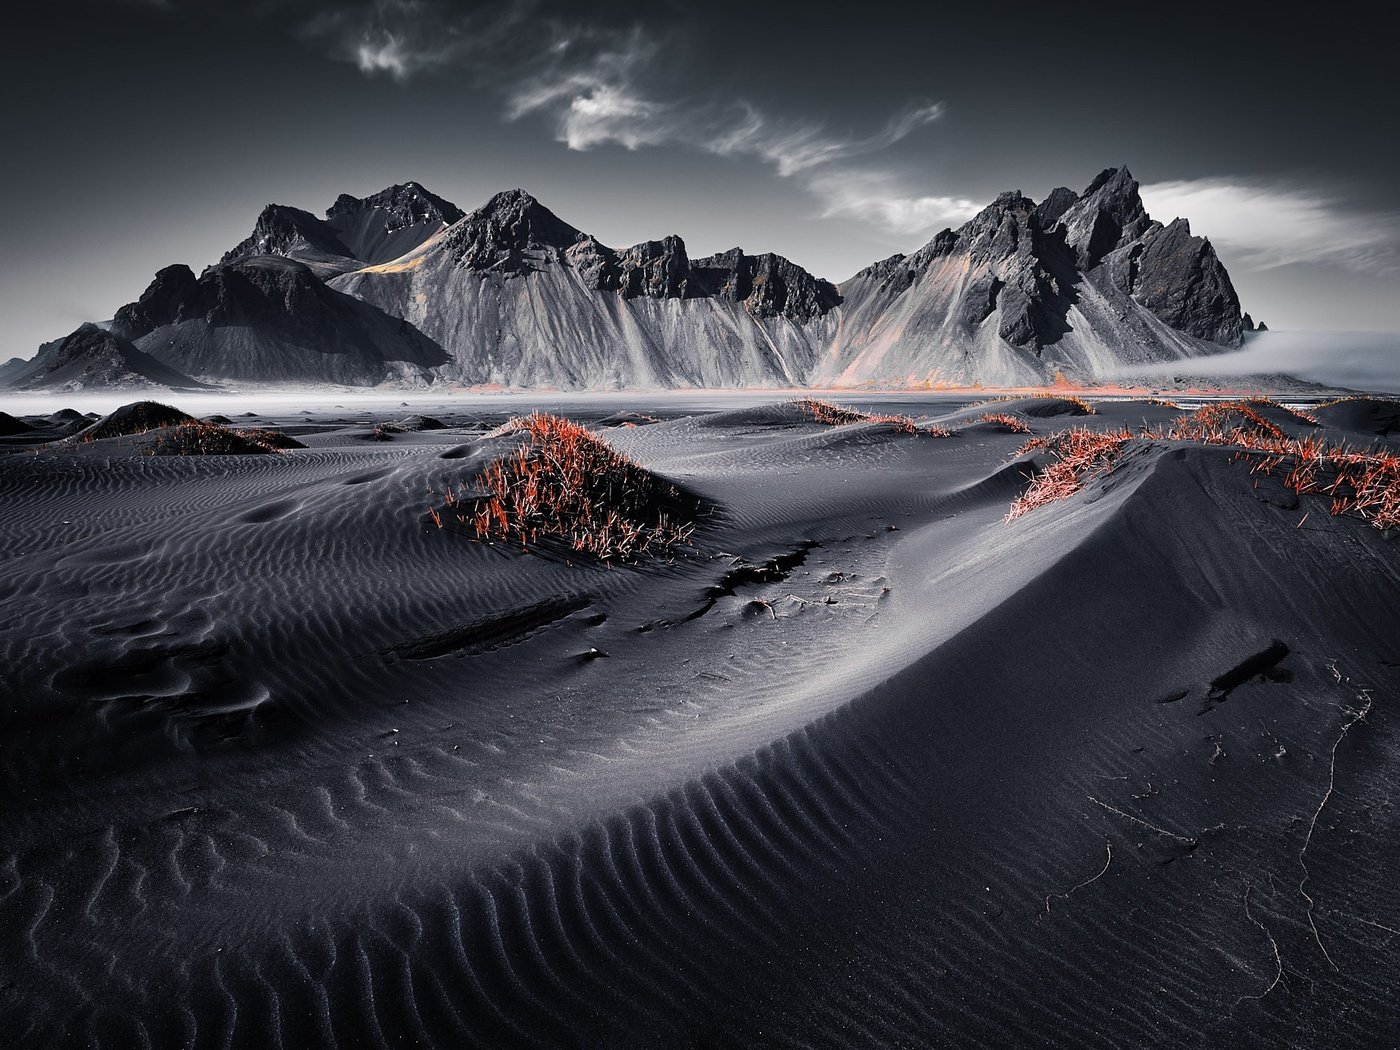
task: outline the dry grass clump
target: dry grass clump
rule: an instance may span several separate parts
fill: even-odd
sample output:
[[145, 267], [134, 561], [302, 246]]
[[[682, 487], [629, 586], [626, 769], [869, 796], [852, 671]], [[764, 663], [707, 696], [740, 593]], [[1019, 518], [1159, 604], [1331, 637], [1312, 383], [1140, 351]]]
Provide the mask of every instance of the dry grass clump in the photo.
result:
[[1237, 444], [1247, 437], [1265, 436], [1278, 439], [1287, 437], [1282, 428], [1259, 412], [1257, 406], [1262, 403], [1257, 399], [1253, 401], [1239, 400], [1212, 402], [1177, 418], [1166, 436], [1174, 440], [1192, 440], [1212, 444]]
[[1007, 432], [1019, 434], [1028, 434], [1032, 432], [1030, 427], [1025, 421], [1014, 415], [1007, 413], [986, 413], [977, 418], [979, 422], [984, 422], [998, 426]]
[[1013, 503], [1004, 519], [1007, 523], [1040, 506], [1068, 497], [1081, 490], [1089, 478], [1109, 471], [1134, 434], [1125, 429], [1116, 431], [1097, 431], [1084, 427], [1072, 427], [1049, 436], [1032, 438], [1017, 451], [1018, 456], [1034, 450], [1046, 450], [1057, 458], [1036, 475], [1027, 491]]
[[1395, 399], [1371, 395], [1358, 394], [1343, 396], [1323, 402], [1318, 403], [1315, 408], [1328, 408], [1342, 404], [1356, 402], [1362, 402], [1389, 405], [1393, 405], [1397, 403]]
[[1211, 433], [1200, 439], [1204, 444], [1233, 445], [1252, 455], [1250, 473], [1272, 475], [1284, 469], [1283, 484], [1297, 494], [1320, 493], [1332, 496], [1330, 511], [1333, 515], [1351, 514], [1381, 529], [1400, 527], [1400, 454], [1389, 450], [1355, 450], [1342, 445], [1327, 445], [1318, 437], [1297, 438], [1247, 431], [1236, 431], [1226, 436]]
[[1094, 415], [1098, 412], [1091, 403], [1081, 397], [1070, 395], [1056, 395], [1056, 399], [1062, 401], [1066, 402], [1074, 406], [1084, 415]]
[[[1284, 486], [1300, 496], [1315, 494], [1331, 496], [1330, 514], [1355, 516], [1382, 530], [1400, 527], [1400, 453], [1386, 449], [1357, 449], [1327, 444], [1319, 437], [1292, 438], [1244, 402], [1222, 402], [1178, 419], [1169, 431], [1142, 431], [1143, 439], [1190, 442], [1238, 449], [1235, 459], [1247, 459], [1252, 475], [1281, 475]], [[1041, 448], [1052, 452], [1057, 459], [1036, 476], [1027, 492], [1013, 503], [1004, 520], [1009, 523], [1029, 511], [1079, 492], [1087, 479], [1110, 470], [1134, 435], [1128, 430], [1096, 432], [1080, 426], [1025, 442], [1018, 455]]]
[[[920, 429], [911, 417], [900, 415], [876, 415], [848, 408], [828, 401], [810, 398], [802, 398], [791, 402], [796, 408], [820, 424], [831, 426], [841, 426], [862, 423], [875, 423], [886, 424], [903, 433], [917, 433]], [[946, 430], [943, 434], [934, 436], [947, 436]], [[939, 431], [944, 428], [932, 428]]]
[[676, 486], [654, 475], [607, 445], [584, 427], [563, 418], [537, 413], [509, 420], [498, 432], [524, 434], [528, 439], [514, 453], [494, 462], [473, 480], [474, 493], [461, 496], [449, 489], [444, 512], [428, 511], [440, 529], [453, 516], [459, 524], [472, 527], [477, 538], [519, 543], [523, 549], [554, 539], [576, 552], [602, 559], [626, 561], [667, 552], [688, 542], [696, 526], [679, 518], [698, 509], [696, 501], [687, 499]]
[[235, 430], [200, 420], [191, 420], [153, 431], [154, 437], [147, 451], [151, 455], [179, 455], [183, 456], [260, 454], [280, 452], [289, 448], [302, 448], [306, 446], [279, 432], [262, 429]]
[[235, 432], [255, 442], [266, 446], [274, 450], [302, 449], [308, 447], [303, 443], [281, 431], [265, 428], [239, 428]]
[[1238, 428], [1263, 432], [1276, 437], [1285, 436], [1281, 427], [1260, 410], [1271, 410], [1292, 422], [1315, 426], [1320, 424], [1313, 414], [1288, 408], [1269, 398], [1255, 397], [1242, 399], [1211, 402], [1175, 421], [1175, 429], [1185, 434], [1227, 431]]

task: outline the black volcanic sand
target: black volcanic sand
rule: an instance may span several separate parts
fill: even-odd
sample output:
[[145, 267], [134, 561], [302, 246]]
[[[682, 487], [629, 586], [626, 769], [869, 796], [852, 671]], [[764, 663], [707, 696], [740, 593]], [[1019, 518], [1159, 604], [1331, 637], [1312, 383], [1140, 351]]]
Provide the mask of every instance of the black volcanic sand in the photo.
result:
[[[1001, 523], [1026, 483], [1016, 436], [979, 423], [948, 439], [871, 426], [819, 427], [783, 405], [650, 422], [640, 404], [632, 426], [599, 429], [614, 446], [714, 504], [691, 553], [669, 564], [611, 568], [507, 551], [431, 526], [425, 511], [518, 439], [487, 436], [500, 416], [439, 416], [448, 428], [359, 441], [369, 418], [298, 416], [305, 449], [267, 456], [145, 457], [116, 439], [0, 455], [0, 690], [0, 1032], [24, 1047], [609, 1046], [1375, 1046], [1400, 1042], [1400, 841], [1395, 802], [1400, 786], [1400, 546], [1361, 520], [1330, 517], [1324, 495], [1290, 506], [1277, 479], [1256, 480], [1228, 449], [1147, 444], [1077, 497]], [[1139, 402], [1102, 403], [1096, 416], [1051, 415], [1040, 400], [951, 412], [954, 425], [985, 411], [1021, 411], [1035, 430], [1167, 422], [1175, 411]]]

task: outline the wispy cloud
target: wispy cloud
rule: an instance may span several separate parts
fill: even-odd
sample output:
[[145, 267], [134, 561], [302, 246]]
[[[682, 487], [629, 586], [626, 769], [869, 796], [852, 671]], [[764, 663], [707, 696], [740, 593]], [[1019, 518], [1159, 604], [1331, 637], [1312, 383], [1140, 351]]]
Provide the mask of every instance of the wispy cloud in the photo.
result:
[[1400, 212], [1366, 214], [1348, 207], [1327, 193], [1307, 187], [1255, 183], [1226, 177], [1156, 183], [1142, 186], [1140, 192], [1151, 215], [1164, 221], [1176, 216], [1188, 216], [1194, 232], [1207, 236], [1223, 251], [1229, 263], [1252, 269], [1267, 269], [1297, 263], [1337, 264], [1355, 269], [1390, 270], [1400, 266]]
[[937, 120], [945, 110], [941, 103], [925, 102], [908, 107], [890, 119], [883, 129], [870, 136], [842, 136], [833, 134], [820, 124], [784, 122], [767, 117], [755, 107], [746, 103], [738, 104], [739, 115], [702, 142], [702, 149], [723, 156], [751, 156], [770, 164], [780, 176], [786, 177], [853, 157], [874, 153], [891, 147], [918, 129]]
[[505, 110], [508, 120], [541, 113], [554, 119], [557, 139], [573, 150], [584, 151], [608, 145], [619, 145], [629, 149], [673, 143], [718, 156], [752, 158], [769, 165], [780, 177], [789, 177], [891, 147], [944, 114], [943, 104], [927, 101], [907, 106], [888, 120], [884, 127], [869, 135], [836, 135], [820, 123], [776, 119], [746, 100], [724, 103], [712, 98], [671, 101], [652, 97], [641, 84], [658, 54], [659, 46], [636, 26], [628, 34], [586, 41], [587, 47], [565, 38], [552, 48], [544, 69], [533, 74], [511, 89]]
[[775, 115], [748, 100], [718, 98], [715, 94], [681, 97], [659, 86], [667, 67], [661, 39], [640, 23], [605, 25], [594, 19], [583, 22], [558, 0], [527, 0], [507, 6], [480, 6], [464, 10], [449, 0], [373, 0], [329, 9], [303, 23], [302, 34], [369, 76], [386, 75], [398, 81], [450, 67], [464, 69], [483, 88], [498, 95], [505, 120], [543, 119], [566, 148], [581, 152], [615, 145], [631, 150], [668, 145], [716, 156], [757, 161], [782, 178], [794, 179], [815, 197], [821, 216], [851, 218], [897, 234], [914, 234], [971, 216], [977, 206], [962, 198], [922, 195], [905, 187], [893, 172], [877, 167], [873, 157], [941, 119], [944, 104], [927, 99], [907, 104], [872, 132], [840, 132], [821, 122]]
[[822, 204], [822, 216], [849, 218], [865, 222], [894, 234], [921, 234], [947, 226], [960, 225], [978, 212], [983, 205], [969, 199], [955, 196], [921, 195], [910, 192], [901, 179], [889, 172], [876, 169], [835, 168], [814, 174], [807, 179], [807, 187]]
[[485, 60], [502, 61], [516, 29], [529, 15], [534, 4], [522, 3], [496, 8], [463, 8], [446, 0], [374, 0], [366, 2], [338, 5], [308, 17], [300, 24], [300, 36], [326, 49], [332, 58], [353, 63], [366, 75], [386, 74], [403, 83], [420, 74], [455, 66], [472, 66]]

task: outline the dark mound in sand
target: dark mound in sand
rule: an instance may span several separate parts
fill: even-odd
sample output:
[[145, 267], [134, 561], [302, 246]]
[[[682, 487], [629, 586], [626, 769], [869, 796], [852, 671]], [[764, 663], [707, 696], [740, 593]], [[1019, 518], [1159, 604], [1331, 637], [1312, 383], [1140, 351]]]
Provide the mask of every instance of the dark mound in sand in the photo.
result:
[[1327, 426], [1356, 434], [1371, 436], [1387, 436], [1400, 433], [1400, 401], [1373, 397], [1352, 397], [1317, 406], [1314, 412], [1320, 422]]
[[269, 454], [292, 448], [305, 448], [303, 444], [278, 431], [266, 430], [235, 430], [197, 420], [193, 420], [172, 426], [154, 429], [143, 434], [142, 447], [152, 455], [168, 455], [191, 456]]
[[33, 430], [33, 427], [21, 420], [7, 413], [0, 412], [0, 434], [5, 436], [29, 433]]
[[1060, 396], [1022, 398], [998, 404], [995, 410], [1016, 412], [1029, 416], [1039, 418], [1052, 418], [1060, 416], [1081, 416], [1094, 414], [1095, 410], [1090, 402], [1078, 397]]
[[193, 417], [177, 408], [152, 401], [140, 401], [122, 406], [77, 434], [78, 439], [87, 441], [124, 436], [195, 421]]
[[447, 424], [441, 420], [434, 417], [418, 414], [414, 414], [397, 421], [395, 425], [403, 432], [416, 432], [433, 431], [447, 429]]

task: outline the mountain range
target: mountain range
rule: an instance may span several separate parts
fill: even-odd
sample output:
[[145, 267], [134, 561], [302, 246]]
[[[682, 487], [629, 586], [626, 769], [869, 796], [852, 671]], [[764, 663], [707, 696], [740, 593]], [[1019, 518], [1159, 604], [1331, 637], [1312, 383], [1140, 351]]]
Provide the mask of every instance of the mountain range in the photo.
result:
[[1236, 348], [1250, 327], [1228, 275], [1208, 240], [1194, 235], [1184, 217], [1165, 225], [1150, 218], [1128, 169], [1106, 169], [1081, 193], [1059, 187], [1039, 203], [1017, 192], [1004, 193], [957, 230], [943, 230], [916, 252], [879, 261], [837, 286], [779, 255], [730, 251], [693, 259], [679, 235], [616, 249], [566, 223], [523, 189], [500, 193], [469, 214], [411, 181], [362, 199], [342, 194], [320, 218], [297, 208], [269, 204], [258, 217], [251, 234], [200, 275], [179, 264], [160, 270], [142, 296], [98, 328], [90, 325], [0, 369], [0, 384], [14, 386], [261, 384], [431, 385], [562, 388], [1038, 384], [1059, 376], [1087, 383], [1134, 365], [1193, 358]]

